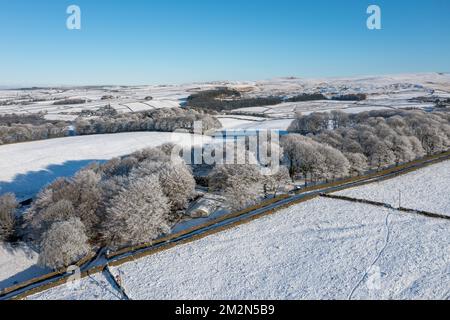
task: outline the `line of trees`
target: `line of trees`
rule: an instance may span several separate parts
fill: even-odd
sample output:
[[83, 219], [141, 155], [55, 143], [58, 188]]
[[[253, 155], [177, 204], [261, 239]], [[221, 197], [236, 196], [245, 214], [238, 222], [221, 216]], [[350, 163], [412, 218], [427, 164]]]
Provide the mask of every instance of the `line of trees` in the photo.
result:
[[367, 95], [362, 93], [353, 94], [349, 94], [335, 95], [330, 98], [321, 93], [302, 93], [304, 94], [297, 95], [287, 99], [284, 101], [291, 102], [316, 101], [321, 100], [325, 100], [346, 101], [362, 101], [367, 99]]
[[202, 112], [198, 112], [194, 110], [178, 108], [165, 108], [161, 109], [132, 113], [124, 113], [113, 116], [88, 119], [84, 119], [78, 118], [75, 122], [75, 126], [77, 134], [82, 135], [141, 131], [155, 131], [172, 132], [176, 130], [185, 130], [193, 133], [195, 121], [202, 121], [203, 129], [204, 133], [209, 130], [221, 128], [220, 122], [215, 118]]
[[243, 98], [239, 91], [225, 87], [212, 90], [203, 91], [193, 94], [187, 98], [187, 106], [199, 110], [212, 110], [218, 112], [242, 108], [246, 108], [260, 106], [276, 105], [285, 102], [299, 102], [325, 100], [350, 101], [361, 101], [367, 99], [367, 95], [362, 93], [352, 94], [336, 95], [329, 98], [321, 93], [303, 93], [291, 97], [275, 96], [248, 98]]
[[304, 178], [306, 185], [308, 180], [312, 181], [329, 180], [340, 178], [348, 175], [350, 171], [350, 162], [343, 154], [343, 153], [327, 144], [317, 142], [310, 138], [297, 134], [290, 134], [283, 137], [281, 142], [284, 152], [284, 156], [283, 160], [289, 168], [289, 175], [293, 180], [300, 175]]
[[[303, 116], [299, 114], [288, 130], [293, 133], [283, 138], [283, 145], [289, 164], [291, 176], [302, 174], [305, 178], [310, 177], [311, 180], [323, 180], [341, 177], [349, 173], [353, 175], [361, 173], [368, 169], [381, 169], [385, 167], [411, 161], [425, 155], [430, 155], [446, 151], [450, 148], [450, 112], [426, 112], [418, 110], [388, 110], [386, 111], [373, 111], [356, 114], [348, 114], [338, 111], [330, 113], [315, 113]], [[341, 166], [333, 166], [332, 162], [338, 162]], [[327, 161], [324, 156], [329, 158]]]
[[202, 91], [191, 95], [187, 99], [187, 106], [197, 110], [222, 111], [235, 109], [267, 105], [275, 105], [283, 102], [283, 98], [274, 96], [250, 98], [242, 98], [241, 93], [237, 90], [226, 88], [218, 88], [218, 89]]
[[14, 143], [47, 139], [69, 136], [68, 123], [64, 121], [49, 121], [44, 118], [45, 113], [38, 113], [36, 114], [10, 114], [0, 115], [0, 145]]
[[189, 110], [178, 108], [168, 108], [142, 112], [117, 114], [114, 109], [105, 107], [93, 112], [86, 113], [97, 117], [87, 119], [82, 117], [87, 114], [83, 114], [72, 123], [65, 121], [51, 121], [44, 118], [45, 114], [41, 113], [34, 115], [21, 115], [13, 114], [0, 116], [0, 145], [22, 142], [40, 140], [70, 136], [73, 130], [80, 135], [84, 135], [114, 133], [144, 131], [155, 131], [172, 132], [176, 130], [185, 130], [189, 132], [193, 132], [194, 121], [202, 121], [204, 133], [209, 130], [221, 128], [220, 122], [215, 118], [209, 115], [193, 110]]

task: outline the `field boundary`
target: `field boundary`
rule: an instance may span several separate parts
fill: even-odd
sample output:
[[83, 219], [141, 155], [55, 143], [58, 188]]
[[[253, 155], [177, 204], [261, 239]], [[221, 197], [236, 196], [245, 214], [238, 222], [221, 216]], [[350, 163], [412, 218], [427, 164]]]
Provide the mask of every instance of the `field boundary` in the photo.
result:
[[435, 213], [419, 210], [409, 208], [401, 207], [395, 207], [387, 203], [379, 202], [370, 200], [355, 198], [344, 196], [328, 194], [324, 193], [325, 194], [321, 194], [321, 197], [339, 200], [365, 204], [391, 209], [408, 213], [416, 214], [424, 216], [431, 218], [434, 218], [450, 220], [450, 216], [442, 214]]

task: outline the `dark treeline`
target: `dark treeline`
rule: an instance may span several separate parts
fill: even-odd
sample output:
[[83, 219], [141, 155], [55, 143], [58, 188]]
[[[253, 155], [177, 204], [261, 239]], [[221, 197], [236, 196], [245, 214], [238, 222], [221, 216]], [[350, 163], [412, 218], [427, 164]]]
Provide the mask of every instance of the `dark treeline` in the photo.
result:
[[357, 93], [359, 94], [351, 94], [337, 95], [332, 97], [331, 100], [344, 101], [362, 101], [367, 99], [367, 95], [362, 93]]
[[82, 104], [86, 103], [86, 100], [84, 99], [66, 99], [64, 100], [60, 100], [53, 103], [53, 105], [67, 105]]
[[219, 89], [203, 91], [192, 95], [187, 98], [187, 106], [199, 110], [211, 110], [219, 112], [219, 111], [250, 107], [266, 105], [275, 105], [283, 102], [283, 99], [279, 97], [269, 97], [247, 98], [242, 98], [239, 91], [226, 88], [221, 88]]
[[227, 88], [221, 88], [213, 90], [209, 90], [196, 93], [188, 97], [187, 102], [187, 106], [196, 109], [217, 111], [217, 112], [250, 107], [279, 104], [285, 102], [293, 102], [314, 101], [327, 100], [350, 101], [359, 101], [364, 100], [367, 98], [365, 94], [352, 94], [338, 95], [328, 98], [321, 93], [304, 93], [291, 97], [270, 96], [266, 97], [243, 98], [240, 92], [236, 90]]

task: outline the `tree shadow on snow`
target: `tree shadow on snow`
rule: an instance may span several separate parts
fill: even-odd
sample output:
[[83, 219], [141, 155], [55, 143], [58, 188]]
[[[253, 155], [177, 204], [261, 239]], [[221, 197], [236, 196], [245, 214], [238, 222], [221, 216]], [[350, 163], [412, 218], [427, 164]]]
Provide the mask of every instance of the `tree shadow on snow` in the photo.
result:
[[[10, 264], [15, 255], [20, 255], [31, 260], [36, 256], [36, 252], [32, 250], [29, 246], [23, 243], [13, 244], [4, 243], [0, 245], [0, 250], [8, 255], [4, 256], [0, 253], [0, 272], [3, 268], [8, 269], [13, 268]], [[14, 285], [21, 282], [25, 281], [37, 276], [43, 275], [51, 271], [49, 269], [40, 267], [36, 265], [32, 265], [28, 267], [28, 268], [8, 277], [7, 279], [0, 280], [0, 290]]]
[[25, 174], [17, 174], [12, 182], [6, 182], [0, 181], [0, 194], [9, 193], [9, 192], [14, 193], [19, 200], [25, 200], [34, 197], [42, 188], [60, 177], [72, 177], [75, 173], [93, 162], [104, 163], [106, 160], [100, 160], [90, 159], [92, 160], [68, 161], [62, 164], [54, 165], [50, 165], [46, 168], [38, 171], [31, 171]]

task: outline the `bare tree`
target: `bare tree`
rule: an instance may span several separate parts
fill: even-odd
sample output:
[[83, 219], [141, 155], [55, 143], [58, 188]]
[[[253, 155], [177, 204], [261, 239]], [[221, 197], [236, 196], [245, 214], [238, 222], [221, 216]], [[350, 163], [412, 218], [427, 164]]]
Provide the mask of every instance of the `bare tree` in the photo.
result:
[[16, 216], [15, 218], [16, 210], [18, 207], [18, 203], [13, 193], [8, 193], [0, 196], [0, 241], [5, 241], [9, 239], [13, 236], [15, 230]]

